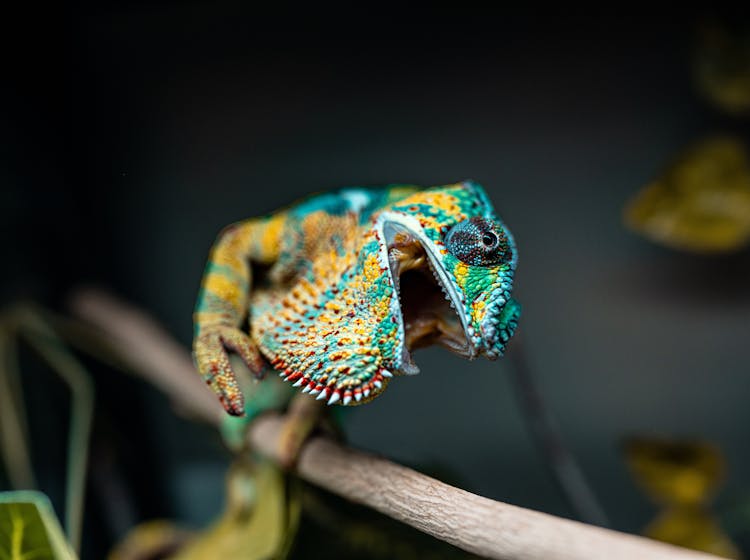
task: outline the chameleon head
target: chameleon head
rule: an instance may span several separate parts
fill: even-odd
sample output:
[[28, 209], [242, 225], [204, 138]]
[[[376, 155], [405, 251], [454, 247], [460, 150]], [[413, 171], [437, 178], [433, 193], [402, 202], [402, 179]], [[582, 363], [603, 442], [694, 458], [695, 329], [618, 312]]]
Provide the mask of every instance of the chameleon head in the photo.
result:
[[376, 226], [381, 232], [381, 259], [387, 259], [390, 276], [398, 294], [394, 313], [401, 318], [401, 341], [393, 363], [394, 370], [407, 374], [419, 372], [411, 357], [411, 350], [433, 344], [440, 345], [469, 359], [483, 355], [493, 360], [503, 354], [505, 346], [515, 329], [521, 308], [510, 296], [517, 257], [515, 244], [511, 233], [497, 217], [482, 187], [470, 181], [458, 184], [432, 188], [413, 195], [384, 210], [377, 218]]

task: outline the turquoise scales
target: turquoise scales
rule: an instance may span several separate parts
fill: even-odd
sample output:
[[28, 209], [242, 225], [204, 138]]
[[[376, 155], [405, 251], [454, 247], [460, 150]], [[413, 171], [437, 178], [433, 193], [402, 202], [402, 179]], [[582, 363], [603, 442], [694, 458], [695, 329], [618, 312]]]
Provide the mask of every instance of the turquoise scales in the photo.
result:
[[[197, 366], [231, 413], [242, 414], [242, 397], [226, 356], [227, 349], [238, 353], [258, 373], [257, 350], [295, 387], [331, 404], [360, 404], [380, 394], [394, 375], [418, 373], [411, 351], [435, 343], [470, 359], [483, 355], [492, 359], [501, 356], [518, 320], [519, 306], [510, 296], [517, 254], [511, 234], [498, 219], [483, 189], [474, 182], [467, 182], [425, 189], [409, 186], [393, 186], [375, 189], [351, 188], [314, 196], [274, 215], [237, 224], [221, 235], [212, 253], [195, 314], [197, 336], [194, 345]], [[248, 261], [267, 266], [265, 274], [253, 279]], [[239, 329], [247, 314], [249, 318], [249, 336]]]

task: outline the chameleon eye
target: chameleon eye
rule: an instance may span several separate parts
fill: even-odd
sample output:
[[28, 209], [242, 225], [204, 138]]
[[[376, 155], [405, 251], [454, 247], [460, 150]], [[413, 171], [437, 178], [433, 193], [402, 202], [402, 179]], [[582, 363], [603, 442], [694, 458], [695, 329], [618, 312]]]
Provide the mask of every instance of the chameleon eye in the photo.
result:
[[474, 217], [458, 223], [449, 230], [445, 238], [445, 244], [448, 251], [466, 264], [477, 266], [491, 266], [500, 264], [508, 258], [510, 253], [508, 241], [503, 229], [492, 221], [481, 217]]
[[498, 242], [498, 237], [494, 232], [490, 231], [483, 234], [482, 238], [482, 242], [485, 246], [489, 248], [493, 248]]

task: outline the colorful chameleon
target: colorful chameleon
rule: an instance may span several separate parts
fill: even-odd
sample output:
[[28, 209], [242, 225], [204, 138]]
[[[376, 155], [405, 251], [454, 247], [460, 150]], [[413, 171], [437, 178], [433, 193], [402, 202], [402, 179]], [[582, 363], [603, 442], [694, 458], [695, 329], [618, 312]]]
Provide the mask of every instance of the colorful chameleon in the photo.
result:
[[471, 360], [481, 354], [493, 360], [502, 354], [519, 318], [520, 307], [510, 296], [517, 257], [513, 236], [496, 216], [482, 186], [469, 181], [426, 189], [403, 185], [374, 188], [347, 188], [310, 197], [273, 215], [241, 221], [223, 230], [212, 250], [195, 311], [194, 355], [199, 371], [232, 416], [244, 414], [244, 398], [227, 353], [236, 353], [259, 378], [267, 361], [296, 388], [330, 404], [352, 405], [367, 402], [382, 393], [394, 375], [419, 373], [410, 352], [435, 343]]

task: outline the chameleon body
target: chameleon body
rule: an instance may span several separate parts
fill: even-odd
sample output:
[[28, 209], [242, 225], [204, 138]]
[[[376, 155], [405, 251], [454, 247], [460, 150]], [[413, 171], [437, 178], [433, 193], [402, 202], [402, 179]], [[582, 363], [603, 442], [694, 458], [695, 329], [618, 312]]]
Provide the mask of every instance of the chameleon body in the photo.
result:
[[243, 415], [244, 399], [226, 352], [237, 353], [252, 371], [260, 376], [266, 361], [296, 388], [330, 404], [351, 405], [363, 403], [382, 393], [394, 375], [418, 373], [410, 351], [436, 343], [470, 359], [483, 355], [493, 359], [501, 355], [516, 326], [520, 307], [510, 296], [517, 257], [513, 237], [496, 215], [481, 185], [469, 181], [430, 188], [399, 185], [379, 188], [347, 188], [310, 197], [275, 214], [232, 224], [221, 233], [211, 252], [194, 315], [194, 354], [198, 368], [230, 414]]

